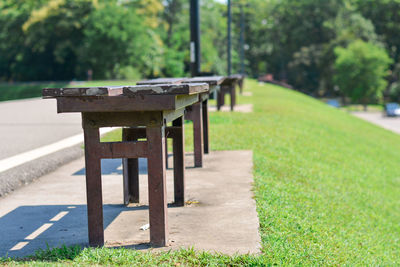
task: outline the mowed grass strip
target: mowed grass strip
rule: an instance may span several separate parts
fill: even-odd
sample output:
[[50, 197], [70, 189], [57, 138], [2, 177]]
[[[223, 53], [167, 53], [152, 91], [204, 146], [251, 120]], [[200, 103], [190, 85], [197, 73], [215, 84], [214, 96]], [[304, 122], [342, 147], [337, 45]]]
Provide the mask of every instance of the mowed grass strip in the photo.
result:
[[[92, 264], [107, 265], [111, 264], [162, 265], [273, 265], [400, 265], [400, 136], [354, 117], [345, 111], [333, 108], [319, 101], [296, 92], [271, 85], [263, 85], [251, 80], [246, 80], [246, 90], [251, 91], [254, 96], [238, 98], [241, 103], [254, 103], [254, 112], [249, 114], [217, 112], [210, 115], [210, 137], [212, 150], [228, 150], [251, 149], [254, 153], [254, 190], [260, 222], [260, 232], [262, 239], [262, 255], [230, 256], [206, 253], [197, 253], [192, 250], [163, 253], [146, 253], [122, 249], [86, 249], [82, 251], [63, 253], [70, 256], [56, 256], [62, 249], [41, 252], [31, 261], [19, 261], [5, 260], [5, 264], [35, 264], [48, 260], [52, 262], [59, 260], [66, 264]], [[186, 127], [187, 148], [191, 148], [191, 127]], [[108, 140], [120, 139], [120, 131], [107, 136]]]

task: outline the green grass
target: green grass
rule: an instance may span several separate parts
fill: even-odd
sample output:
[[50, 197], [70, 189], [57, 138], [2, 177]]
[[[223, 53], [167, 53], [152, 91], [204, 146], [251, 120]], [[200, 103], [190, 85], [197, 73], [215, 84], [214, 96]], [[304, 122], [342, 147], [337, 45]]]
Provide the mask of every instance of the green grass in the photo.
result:
[[[146, 253], [123, 249], [87, 249], [63, 253], [70, 257], [50, 255], [62, 254], [59, 249], [43, 252], [33, 261], [26, 260], [21, 262], [8, 260], [4, 264], [29, 264], [33, 265], [55, 263], [59, 260], [66, 264], [89, 265], [133, 264], [140, 265], [174, 265], [178, 263], [191, 266], [204, 265], [356, 265], [400, 265], [400, 136], [354, 117], [345, 111], [333, 108], [319, 101], [296, 92], [271, 85], [262, 85], [247, 79], [247, 89], [254, 93], [252, 97], [239, 97], [240, 103], [254, 103], [254, 112], [250, 114], [232, 113], [210, 113], [210, 137], [212, 150], [227, 150], [250, 149], [254, 151], [254, 190], [260, 222], [260, 230], [262, 241], [262, 254], [257, 256], [248, 255], [232, 257], [207, 253], [196, 253], [191, 250], [161, 253]], [[186, 127], [188, 147], [191, 147], [191, 127]], [[106, 138], [117, 139], [118, 135], [114, 133]]]

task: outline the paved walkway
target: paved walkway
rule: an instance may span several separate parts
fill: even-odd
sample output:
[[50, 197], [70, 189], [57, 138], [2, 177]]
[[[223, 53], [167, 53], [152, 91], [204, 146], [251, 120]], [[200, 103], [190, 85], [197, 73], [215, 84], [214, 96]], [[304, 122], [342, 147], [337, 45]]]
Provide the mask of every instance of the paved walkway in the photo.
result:
[[400, 134], [400, 118], [398, 117], [389, 117], [383, 116], [383, 112], [353, 112], [352, 114], [360, 118], [370, 122], [388, 130], [392, 131], [396, 133]]
[[57, 114], [56, 103], [55, 99], [45, 99], [36, 98], [32, 99], [0, 102], [0, 160], [34, 149], [44, 146], [77, 134], [82, 133], [80, 113], [62, 114]]
[[[188, 205], [168, 209], [171, 246], [164, 249], [194, 246], [196, 249], [222, 252], [231, 254], [236, 253], [258, 253], [260, 249], [259, 223], [252, 191], [252, 153], [248, 151], [231, 151], [227, 152], [213, 152], [204, 158], [204, 168], [190, 168], [193, 164], [192, 156], [187, 157], [186, 185]], [[0, 256], [22, 256], [30, 254], [39, 248], [45, 249], [47, 244], [51, 247], [63, 245], [87, 245], [87, 228], [84, 165], [84, 159], [80, 158], [68, 164], [7, 196], [0, 199]], [[148, 223], [148, 217], [146, 171], [145, 160], [140, 161], [140, 178], [141, 188], [140, 205], [128, 207], [122, 205], [122, 193], [121, 160], [102, 160], [105, 233], [106, 245], [111, 246], [126, 246], [138, 249], [148, 249], [149, 230], [139, 230]], [[172, 170], [167, 170], [169, 203], [173, 198]]]

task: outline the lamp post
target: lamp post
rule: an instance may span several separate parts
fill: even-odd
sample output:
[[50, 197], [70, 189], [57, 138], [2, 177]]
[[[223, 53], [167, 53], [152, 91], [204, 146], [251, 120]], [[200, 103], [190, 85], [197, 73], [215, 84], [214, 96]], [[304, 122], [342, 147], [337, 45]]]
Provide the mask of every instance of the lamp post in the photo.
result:
[[199, 76], [201, 67], [200, 56], [200, 27], [199, 4], [199, 0], [190, 0], [190, 60], [191, 64], [190, 65], [191, 73], [192, 77]]
[[245, 25], [244, 16], [243, 5], [239, 4], [240, 10], [240, 55], [241, 67], [241, 71], [240, 71], [242, 75], [245, 75], [245, 71], [244, 56], [244, 37]]
[[227, 25], [227, 36], [228, 40], [227, 55], [227, 72], [228, 76], [231, 75], [231, 23], [232, 19], [231, 14], [231, 0], [228, 0], [227, 5], [227, 20], [228, 18]]
[[244, 63], [245, 59], [244, 48], [245, 44], [244, 42], [245, 22], [244, 7], [250, 6], [248, 5], [250, 4], [236, 3], [232, 4], [230, 0], [228, 0], [227, 4], [228, 8], [227, 15], [228, 20], [227, 23], [228, 32], [227, 33], [228, 44], [227, 53], [227, 69], [228, 75], [231, 75], [232, 70], [231, 53], [232, 41], [231, 30], [232, 32], [231, 26], [232, 20], [231, 9], [233, 5], [235, 6], [239, 6], [240, 10], [240, 40], [239, 38], [240, 46], [240, 70], [241, 74], [245, 75], [245, 65]]

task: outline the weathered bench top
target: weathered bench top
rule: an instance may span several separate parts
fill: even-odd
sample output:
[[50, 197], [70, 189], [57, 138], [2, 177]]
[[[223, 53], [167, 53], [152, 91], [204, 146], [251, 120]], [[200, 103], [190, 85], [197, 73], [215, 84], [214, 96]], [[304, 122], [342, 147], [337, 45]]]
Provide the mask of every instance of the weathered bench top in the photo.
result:
[[220, 84], [225, 80], [225, 76], [200, 76], [202, 77], [184, 78], [161, 78], [146, 80], [140, 81], [136, 84], [139, 85], [146, 85], [165, 84], [179, 84], [206, 83], [210, 86], [216, 86]]
[[196, 83], [184, 84], [178, 83], [180, 84], [161, 84], [147, 85], [125, 86], [123, 89], [123, 95], [148, 94], [159, 94], [180, 95], [189, 95], [201, 93], [208, 92], [210, 86], [206, 83]]
[[198, 102], [201, 95], [209, 90], [209, 85], [205, 83], [193, 83], [189, 84], [168, 84], [150, 85], [128, 86], [88, 87], [74, 88], [47, 88], [43, 89], [43, 98], [57, 98], [57, 110], [59, 113], [68, 112], [118, 112], [141, 111], [153, 111], [176, 110]]
[[137, 82], [136, 84], [139, 85], [158, 84], [178, 84], [182, 82], [185, 78], [157, 78], [155, 79], [145, 80]]
[[229, 76], [232, 78], [240, 79], [244, 79], [245, 76], [242, 74], [234, 74]]
[[241, 75], [239, 74], [233, 74], [235, 75], [231, 75], [227, 77], [226, 78], [222, 83], [221, 85], [225, 86], [226, 85], [232, 85], [236, 84], [239, 80], [243, 79]]
[[202, 77], [197, 77], [189, 78], [185, 79], [182, 83], [206, 83], [210, 85], [211, 86], [216, 86], [221, 84], [226, 78], [227, 77], [221, 76], [204, 76]]
[[43, 98], [66, 97], [85, 97], [114, 96], [122, 96], [145, 95], [188, 95], [197, 94], [209, 91], [209, 85], [205, 83], [192, 83], [190, 84], [168, 84], [146, 85], [121, 86], [91, 87], [69, 88], [44, 88], [42, 94], [43, 92]]

